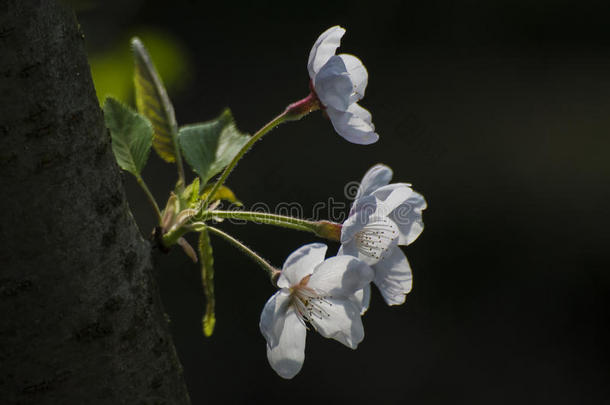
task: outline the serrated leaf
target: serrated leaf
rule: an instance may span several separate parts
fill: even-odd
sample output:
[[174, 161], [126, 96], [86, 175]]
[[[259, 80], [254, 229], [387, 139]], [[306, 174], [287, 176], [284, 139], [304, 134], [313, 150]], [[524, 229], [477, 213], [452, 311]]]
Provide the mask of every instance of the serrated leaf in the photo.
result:
[[137, 113], [127, 106], [114, 99], [109, 97], [104, 104], [104, 114], [106, 125], [110, 131], [112, 142], [112, 148], [116, 161], [121, 168], [139, 177], [142, 170], [146, 163], [152, 143], [153, 133], [152, 125], [148, 120]]
[[203, 288], [206, 298], [206, 311], [202, 321], [204, 335], [207, 337], [211, 336], [214, 330], [216, 320], [215, 315], [214, 275], [213, 262], [213, 253], [208, 231], [205, 229], [200, 233], [198, 246], [201, 266]]
[[240, 132], [236, 127], [230, 110], [226, 109], [218, 118], [204, 123], [185, 126], [180, 129], [178, 138], [184, 157], [201, 179], [203, 184], [226, 167], [251, 137]]
[[[231, 189], [224, 185], [219, 187], [214, 196], [209, 200], [212, 202], [218, 200], [224, 200], [237, 205], [238, 207], [243, 205], [241, 201], [237, 199], [235, 195]], [[214, 184], [210, 184], [204, 188], [201, 198], [202, 200], [206, 200]]]
[[[91, 52], [88, 56], [92, 77], [101, 107], [108, 95], [127, 102], [131, 101], [134, 96], [133, 69], [133, 53], [131, 48], [123, 45], [130, 40], [129, 36], [124, 40], [112, 41], [101, 49]], [[149, 54], [154, 55], [155, 66], [159, 74], [168, 90], [183, 88], [192, 78], [192, 68], [190, 58], [183, 45], [182, 40], [159, 27], [154, 28], [150, 27], [146, 28], [140, 27], [138, 31], [138, 38], [145, 44]]]
[[138, 111], [150, 120], [154, 129], [153, 147], [159, 156], [168, 162], [174, 162], [176, 158], [177, 139], [176, 141], [177, 127], [174, 110], [162, 81], [147, 51], [141, 41], [137, 38], [133, 38], [131, 42], [134, 55], [134, 79], [136, 104]]

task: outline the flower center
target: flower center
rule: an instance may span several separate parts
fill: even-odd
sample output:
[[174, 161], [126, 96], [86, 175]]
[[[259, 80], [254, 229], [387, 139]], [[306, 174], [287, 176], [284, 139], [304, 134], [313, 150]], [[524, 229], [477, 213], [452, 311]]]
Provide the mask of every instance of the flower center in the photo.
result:
[[385, 217], [379, 217], [370, 222], [360, 231], [355, 236], [356, 244], [360, 253], [373, 259], [380, 260], [390, 248], [394, 245], [393, 243], [398, 235], [396, 226], [394, 222]]
[[306, 285], [312, 275], [308, 275], [301, 280], [300, 283], [291, 288], [292, 302], [297, 311], [299, 318], [303, 323], [308, 322], [313, 325], [312, 321], [316, 319], [322, 319], [330, 317], [330, 313], [324, 309], [324, 306], [332, 306], [332, 303], [327, 300], [332, 296], [327, 295], [323, 292], [314, 289]]

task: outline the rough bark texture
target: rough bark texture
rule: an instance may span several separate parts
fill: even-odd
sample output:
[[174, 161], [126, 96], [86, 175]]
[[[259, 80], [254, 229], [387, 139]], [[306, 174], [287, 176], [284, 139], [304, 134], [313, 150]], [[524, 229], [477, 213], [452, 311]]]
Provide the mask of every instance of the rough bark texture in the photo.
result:
[[121, 177], [112, 155], [110, 141], [94, 91], [84, 50], [84, 38], [71, 11], [50, 0], [1, 0], [0, 5], [0, 168], [2, 199], [0, 234], [0, 402], [25, 404], [146, 403], [188, 404], [189, 400], [150, 266], [150, 245], [141, 237], [128, 208], [123, 191]]

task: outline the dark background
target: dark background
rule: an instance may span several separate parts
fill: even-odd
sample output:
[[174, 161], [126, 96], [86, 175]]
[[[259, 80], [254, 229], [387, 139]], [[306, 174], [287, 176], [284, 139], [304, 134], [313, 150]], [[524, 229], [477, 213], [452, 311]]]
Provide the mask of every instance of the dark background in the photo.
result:
[[[351, 145], [338, 136], [320, 112], [275, 130], [241, 161], [228, 183], [247, 206], [257, 203], [300, 202], [309, 216], [314, 203], [332, 198], [348, 204], [342, 189], [379, 161], [393, 167], [396, 181], [409, 182], [426, 197], [425, 231], [415, 243], [404, 249], [412, 266], [415, 285], [404, 306], [387, 308], [376, 291], [364, 320], [366, 337], [356, 352], [309, 332], [304, 367], [296, 378], [288, 382], [277, 377], [266, 361], [264, 340], [258, 329], [260, 310], [274, 291], [261, 270], [222, 240], [214, 239], [218, 325], [212, 338], [202, 336], [200, 323], [205, 304], [198, 268], [177, 249], [157, 260], [161, 288], [193, 403], [250, 403], [256, 400], [313, 403], [512, 404], [516, 403], [593, 404], [610, 403], [609, 337], [610, 303], [609, 246], [610, 148], [610, 6], [609, 2], [555, 1], [302, 2], [270, 1], [214, 3], [176, 0], [169, 2], [128, 2], [101, 4], [78, 13], [91, 52], [102, 49], [139, 26], [160, 27], [182, 41], [192, 60], [193, 78], [185, 89], [170, 92], [180, 124], [208, 120], [230, 105], [240, 129], [252, 133], [294, 101], [308, 94], [306, 61], [313, 41], [327, 28], [338, 23], [347, 29], [340, 51], [358, 55], [369, 69], [369, 86], [362, 104], [371, 111], [381, 140], [372, 146]], [[222, 226], [280, 267], [287, 255], [302, 244], [317, 241], [311, 235], [262, 225]], [[163, 201], [176, 178], [174, 168], [152, 155], [144, 174], [159, 201]], [[126, 175], [125, 182], [136, 219], [147, 236], [154, 219], [138, 186]], [[330, 255], [339, 247], [329, 242]]]

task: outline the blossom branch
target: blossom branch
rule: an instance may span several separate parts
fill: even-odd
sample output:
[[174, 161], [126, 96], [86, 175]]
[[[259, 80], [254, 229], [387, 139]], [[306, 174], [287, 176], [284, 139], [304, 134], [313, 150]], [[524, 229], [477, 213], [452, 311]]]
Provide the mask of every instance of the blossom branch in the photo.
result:
[[271, 279], [273, 284], [275, 285], [275, 282], [279, 276], [280, 270], [277, 269], [270, 264], [263, 258], [247, 246], [235, 238], [221, 230], [217, 228], [208, 226], [205, 228], [210, 232], [220, 236], [231, 243], [247, 256], [260, 266], [262, 269], [266, 271]]
[[343, 225], [329, 221], [313, 221], [287, 216], [279, 215], [268, 213], [244, 211], [224, 211], [217, 210], [205, 212], [200, 219], [205, 220], [216, 218], [225, 218], [250, 221], [313, 233], [323, 238], [335, 241], [340, 241], [341, 226]]
[[212, 197], [224, 183], [231, 172], [238, 162], [253, 145], [266, 134], [283, 122], [300, 120], [304, 116], [320, 108], [320, 103], [316, 95], [312, 92], [308, 96], [301, 100], [291, 104], [279, 115], [264, 126], [260, 130], [256, 132], [237, 154], [225, 169], [215, 184], [202, 205], [202, 210], [205, 210], [211, 202]]
[[225, 169], [209, 193], [202, 205], [202, 210], [206, 209], [210, 203], [212, 198], [221, 186], [223, 185], [227, 178], [238, 162], [244, 155], [259, 139], [286, 120], [286, 113], [285, 111], [264, 126], [256, 133], [249, 140], [241, 149]]

